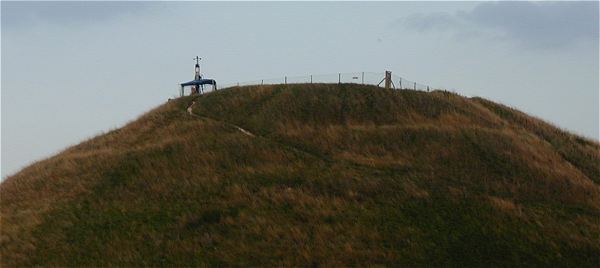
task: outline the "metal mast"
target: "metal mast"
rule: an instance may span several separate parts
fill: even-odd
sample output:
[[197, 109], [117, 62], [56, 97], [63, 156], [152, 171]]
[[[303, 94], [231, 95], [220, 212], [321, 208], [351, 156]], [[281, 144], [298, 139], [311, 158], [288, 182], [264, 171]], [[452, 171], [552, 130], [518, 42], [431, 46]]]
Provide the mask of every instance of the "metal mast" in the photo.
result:
[[200, 67], [199, 62], [201, 59], [200, 57], [196, 56], [194, 59], [196, 60], [195, 71], [195, 80], [197, 80], [201, 79], [200, 71]]

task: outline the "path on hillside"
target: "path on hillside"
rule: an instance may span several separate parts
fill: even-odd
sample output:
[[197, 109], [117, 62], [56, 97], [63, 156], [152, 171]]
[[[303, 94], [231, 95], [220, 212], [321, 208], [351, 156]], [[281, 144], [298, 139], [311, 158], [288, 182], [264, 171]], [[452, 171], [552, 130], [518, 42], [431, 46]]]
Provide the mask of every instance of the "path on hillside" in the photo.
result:
[[[222, 121], [220, 122], [224, 123], [224, 124], [237, 129], [238, 130], [242, 133], [250, 137], [255, 137], [255, 135], [247, 130], [244, 129], [237, 125], [230, 123]], [[193, 113], [193, 105], [197, 102], [193, 101], [192, 102], [189, 106], [188, 105], [187, 111], [190, 115], [195, 117], [208, 119], [213, 120], [215, 120], [214, 119], [201, 116]]]
[[[373, 170], [373, 167], [366, 165], [350, 161], [337, 159], [306, 150], [293, 145], [282, 141], [274, 140], [270, 138], [262, 136], [257, 136], [245, 129], [237, 125], [218, 119], [207, 116], [198, 115], [193, 113], [193, 106], [195, 103], [195, 101], [191, 101], [193, 102], [187, 107], [187, 111], [192, 117], [219, 122], [227, 126], [235, 128], [245, 135], [253, 138], [257, 138], [256, 137], [265, 139], [271, 142], [275, 143], [299, 154], [308, 155], [315, 158], [331, 164], [336, 163], [344, 163], [349, 165], [355, 168], [362, 169]], [[393, 171], [406, 173], [408, 171], [404, 168], [398, 169], [394, 168]]]

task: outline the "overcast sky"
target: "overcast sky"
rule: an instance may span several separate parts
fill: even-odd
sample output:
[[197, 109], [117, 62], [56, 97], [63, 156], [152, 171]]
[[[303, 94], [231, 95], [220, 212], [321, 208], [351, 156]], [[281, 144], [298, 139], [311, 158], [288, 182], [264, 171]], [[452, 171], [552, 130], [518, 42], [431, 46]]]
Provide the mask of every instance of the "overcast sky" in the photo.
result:
[[382, 72], [387, 69], [400, 76], [426, 84], [447, 87], [467, 96], [480, 96], [517, 108], [573, 132], [599, 140], [598, 2], [364, 2], [246, 3], [148, 2], [9, 2], [1, 1], [1, 173], [2, 179], [34, 161], [42, 159], [93, 136], [121, 126], [176, 94], [176, 83], [192, 79], [193, 73], [193, 56], [203, 57], [203, 72], [220, 83], [253, 80], [291, 75], [320, 74], [343, 72]]

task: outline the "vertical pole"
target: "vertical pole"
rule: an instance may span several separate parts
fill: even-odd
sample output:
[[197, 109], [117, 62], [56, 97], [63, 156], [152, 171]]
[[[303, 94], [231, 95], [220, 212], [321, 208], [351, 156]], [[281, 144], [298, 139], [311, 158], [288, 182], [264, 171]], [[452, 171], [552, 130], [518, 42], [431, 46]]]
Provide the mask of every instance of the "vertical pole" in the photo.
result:
[[264, 84], [264, 80], [261, 80], [261, 85], [263, 85]]
[[430, 90], [429, 86], [427, 86], [427, 92], [431, 91]]
[[287, 83], [287, 76], [285, 76], [285, 81], [284, 79], [286, 85]]
[[313, 81], [313, 75], [310, 75], [310, 82], [312, 85]]
[[338, 76], [338, 84], [341, 84], [341, 73], [339, 73]]
[[239, 82], [237, 82], [237, 87], [239, 87]]
[[361, 83], [364, 84], [364, 72], [362, 72], [361, 75]]
[[399, 82], [399, 89], [403, 89], [402, 86], [402, 80], [400, 77]]
[[416, 82], [414, 82], [414, 90], [416, 90]]
[[392, 80], [391, 75], [392, 74], [391, 71], [385, 71], [385, 87], [386, 89], [390, 89], [391, 87]]

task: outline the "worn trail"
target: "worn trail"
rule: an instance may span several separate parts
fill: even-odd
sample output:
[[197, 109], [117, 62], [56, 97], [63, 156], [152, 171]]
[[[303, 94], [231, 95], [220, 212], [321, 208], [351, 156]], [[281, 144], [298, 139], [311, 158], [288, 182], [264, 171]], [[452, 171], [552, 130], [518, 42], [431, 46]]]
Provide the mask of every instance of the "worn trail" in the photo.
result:
[[[237, 125], [222, 121], [221, 120], [222, 123], [231, 127], [235, 128], [245, 135], [249, 136], [250, 137], [255, 137], [255, 135], [249, 131], [244, 129]], [[188, 114], [189, 114], [192, 116], [200, 118], [204, 118], [212, 120], [214, 120], [214, 119], [201, 116], [193, 113], [193, 105], [197, 102], [193, 101], [192, 102], [188, 107], [187, 110]]]
[[[259, 137], [268, 140], [295, 152], [301, 154], [310, 156], [321, 160], [327, 163], [343, 163], [347, 165], [358, 169], [362, 169], [373, 170], [373, 168], [367, 165], [356, 163], [351, 161], [347, 161], [338, 159], [334, 159], [330, 157], [318, 154], [314, 152], [310, 152], [299, 148], [295, 146], [282, 141], [275, 140], [262, 136]], [[195, 101], [191, 101], [193, 102], [188, 106], [187, 111], [191, 116], [208, 120], [217, 121], [230, 127], [236, 128], [239, 131], [245, 135], [255, 138], [256, 135], [245, 129], [239, 126], [222, 120], [216, 119], [211, 117], [198, 115], [193, 113], [193, 105], [195, 105]], [[393, 169], [394, 172], [399, 172], [406, 173], [406, 169]]]

